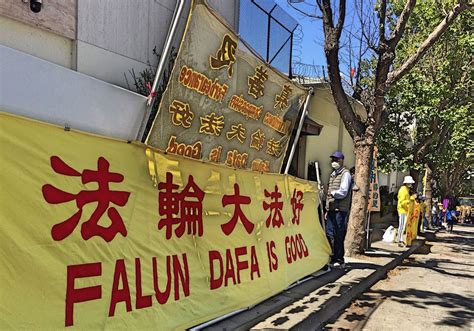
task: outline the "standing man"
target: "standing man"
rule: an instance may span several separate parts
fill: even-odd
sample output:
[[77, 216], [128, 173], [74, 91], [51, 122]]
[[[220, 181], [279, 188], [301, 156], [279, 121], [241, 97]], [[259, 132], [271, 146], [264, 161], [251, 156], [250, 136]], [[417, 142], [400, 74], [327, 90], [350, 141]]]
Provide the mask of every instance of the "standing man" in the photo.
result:
[[403, 240], [402, 240], [405, 229], [410, 201], [410, 189], [415, 182], [411, 176], [405, 176], [403, 183], [398, 192], [398, 198], [397, 209], [399, 216], [398, 239], [398, 245], [403, 247]]
[[434, 198], [432, 201], [431, 218], [431, 225], [433, 228], [437, 226], [437, 202]]
[[333, 249], [333, 253], [331, 261], [334, 267], [344, 267], [344, 243], [347, 227], [348, 212], [350, 207], [350, 196], [349, 192], [351, 188], [351, 175], [348, 169], [344, 168], [344, 156], [342, 152], [337, 151], [330, 156], [331, 160], [331, 164], [333, 171], [330, 176], [326, 201], [326, 206], [327, 212], [326, 216], [327, 224], [326, 230]]

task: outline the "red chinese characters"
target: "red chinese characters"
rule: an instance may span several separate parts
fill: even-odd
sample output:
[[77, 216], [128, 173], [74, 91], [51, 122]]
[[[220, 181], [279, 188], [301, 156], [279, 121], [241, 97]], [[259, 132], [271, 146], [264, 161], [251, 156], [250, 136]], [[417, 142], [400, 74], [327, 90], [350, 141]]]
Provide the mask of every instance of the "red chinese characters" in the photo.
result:
[[298, 190], [298, 192], [295, 187], [291, 200], [290, 201], [292, 208], [292, 223], [295, 224], [299, 225], [300, 221], [300, 212], [303, 210], [304, 204], [301, 202], [303, 198], [303, 192]]
[[283, 223], [282, 208], [283, 210], [283, 202], [278, 200], [283, 196], [278, 190], [278, 186], [276, 184], [274, 192], [270, 192], [265, 189], [264, 191], [265, 197], [271, 198], [271, 202], [269, 203], [264, 200], [263, 205], [264, 210], [270, 210], [269, 216], [267, 218], [266, 222], [266, 226], [269, 227], [272, 225], [272, 227], [280, 227]]
[[239, 186], [236, 182], [234, 185], [234, 195], [224, 195], [222, 199], [222, 203], [223, 207], [231, 204], [235, 206], [233, 215], [229, 222], [220, 226], [222, 230], [227, 236], [231, 234], [236, 226], [239, 219], [240, 219], [244, 227], [249, 234], [253, 231], [254, 225], [252, 222], [250, 222], [243, 212], [240, 206], [243, 204], [246, 205], [251, 203], [251, 200], [249, 196], [240, 195], [240, 190]]
[[187, 184], [181, 192], [176, 192], [179, 186], [173, 183], [173, 175], [169, 172], [166, 173], [166, 182], [161, 182], [158, 184], [159, 194], [158, 193], [159, 206], [158, 210], [160, 216], [165, 216], [158, 222], [158, 229], [166, 228], [166, 239], [172, 238], [172, 230], [174, 225], [178, 225], [175, 230], [175, 234], [179, 238], [184, 234], [186, 229], [188, 234], [202, 236], [203, 234], [202, 209], [202, 202], [205, 194], [196, 184], [192, 175], [189, 176]]
[[[123, 221], [117, 210], [113, 207], [109, 207], [110, 203], [123, 207], [127, 202], [131, 192], [119, 191], [113, 191], [109, 189], [109, 183], [119, 183], [123, 181], [124, 177], [120, 173], [109, 172], [109, 163], [103, 156], [98, 159], [97, 170], [92, 170], [86, 169], [81, 173], [69, 166], [57, 156], [51, 156], [51, 166], [56, 173], [68, 176], [72, 176], [81, 177], [82, 183], [84, 184], [96, 182], [99, 187], [95, 190], [83, 190], [76, 194], [63, 191], [49, 184], [42, 186], [42, 192], [45, 200], [51, 204], [59, 204], [75, 200], [79, 210], [67, 220], [53, 226], [51, 232], [53, 239], [57, 241], [63, 240], [73, 232], [80, 220], [85, 205], [90, 203], [97, 202], [97, 206], [88, 221], [84, 222], [81, 227], [81, 234], [83, 239], [87, 240], [94, 236], [101, 236], [105, 241], [109, 242], [119, 233], [125, 237], [128, 234]], [[108, 227], [99, 226], [99, 221], [106, 211], [111, 223]]]

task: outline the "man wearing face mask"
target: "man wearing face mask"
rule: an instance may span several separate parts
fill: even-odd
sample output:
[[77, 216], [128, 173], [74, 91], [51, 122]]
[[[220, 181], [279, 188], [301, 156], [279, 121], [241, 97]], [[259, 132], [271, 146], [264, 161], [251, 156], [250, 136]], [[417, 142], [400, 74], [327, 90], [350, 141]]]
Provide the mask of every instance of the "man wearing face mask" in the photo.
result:
[[327, 222], [326, 231], [333, 249], [333, 253], [331, 261], [334, 267], [344, 267], [344, 241], [347, 229], [348, 212], [350, 207], [350, 196], [349, 192], [351, 188], [351, 175], [348, 169], [343, 166], [344, 160], [343, 152], [337, 151], [330, 156], [331, 160], [331, 164], [333, 171], [330, 176], [326, 201], [326, 207], [327, 211], [326, 218]]

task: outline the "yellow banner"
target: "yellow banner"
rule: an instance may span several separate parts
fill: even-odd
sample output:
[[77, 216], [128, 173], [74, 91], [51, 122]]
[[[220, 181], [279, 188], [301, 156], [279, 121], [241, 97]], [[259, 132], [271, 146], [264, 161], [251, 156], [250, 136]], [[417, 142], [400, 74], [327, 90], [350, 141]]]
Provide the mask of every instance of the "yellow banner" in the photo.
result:
[[[147, 138], [147, 144], [171, 154], [176, 154], [241, 169], [250, 169], [260, 172], [280, 172], [293, 129], [308, 91], [268, 65], [248, 47], [245, 43], [205, 1], [195, 0], [192, 5], [184, 36], [169, 80], [152, 127]], [[256, 35], [263, 32], [255, 30]]]
[[330, 248], [317, 217], [317, 189], [314, 183], [283, 175], [259, 173], [229, 168], [164, 154], [148, 149], [142, 144], [129, 143], [72, 131], [0, 112], [0, 260], [2, 268], [0, 275], [0, 329], [55, 329], [66, 327], [85, 329], [184, 329], [232, 311], [254, 304], [279, 292], [295, 281], [319, 269], [329, 261]]
[[406, 242], [407, 246], [411, 246], [413, 239], [414, 241], [417, 237], [418, 225], [420, 213], [420, 204], [418, 203], [412, 198], [410, 202], [409, 209], [407, 216], [406, 233]]

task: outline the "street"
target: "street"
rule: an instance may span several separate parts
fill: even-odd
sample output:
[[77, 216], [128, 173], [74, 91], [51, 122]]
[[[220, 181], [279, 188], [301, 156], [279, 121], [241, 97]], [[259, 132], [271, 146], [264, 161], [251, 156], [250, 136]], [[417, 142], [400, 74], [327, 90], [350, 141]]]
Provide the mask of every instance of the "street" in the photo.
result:
[[406, 329], [419, 330], [474, 329], [474, 225], [454, 225], [454, 233], [443, 231], [437, 233], [435, 242], [426, 242], [425, 250], [419, 254], [415, 254], [404, 260], [403, 264], [388, 273], [388, 277], [375, 285], [360, 297], [333, 322], [326, 325], [326, 329], [375, 330], [402, 330]]

